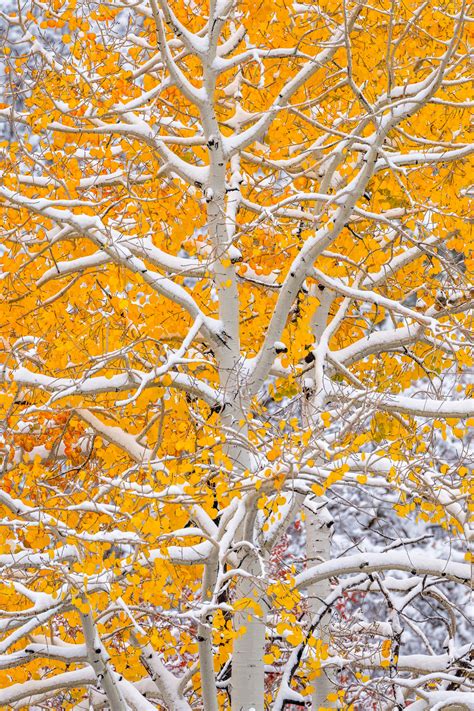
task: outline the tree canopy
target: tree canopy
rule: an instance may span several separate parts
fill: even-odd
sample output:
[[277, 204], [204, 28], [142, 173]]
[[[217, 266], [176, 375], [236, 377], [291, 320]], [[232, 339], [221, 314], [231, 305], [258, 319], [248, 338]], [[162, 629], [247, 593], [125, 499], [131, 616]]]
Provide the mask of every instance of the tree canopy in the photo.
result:
[[473, 286], [471, 92], [468, 4], [462, 0], [398, 3], [388, 0], [321, 0], [305, 2], [229, 0], [23, 0], [0, 9], [2, 71], [0, 208], [2, 215], [0, 364], [3, 468], [0, 495], [0, 707], [11, 708], [278, 711], [291, 708], [400, 709], [470, 708], [469, 651], [465, 622], [469, 581], [470, 428], [474, 422], [472, 335]]

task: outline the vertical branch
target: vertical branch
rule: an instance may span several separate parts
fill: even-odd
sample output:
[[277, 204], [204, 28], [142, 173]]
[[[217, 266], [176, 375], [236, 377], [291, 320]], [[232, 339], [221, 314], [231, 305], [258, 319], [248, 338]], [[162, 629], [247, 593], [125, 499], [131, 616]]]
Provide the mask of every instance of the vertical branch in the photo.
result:
[[[319, 286], [319, 304], [313, 315], [311, 325], [312, 332], [317, 345], [315, 350], [314, 373], [317, 386], [308, 388], [303, 404], [303, 429], [315, 429], [315, 418], [318, 413], [318, 391], [327, 353], [324, 337], [329, 328], [327, 325], [330, 309], [335, 297], [335, 293], [325, 287]], [[330, 560], [333, 520], [329, 512], [324, 498], [312, 496], [307, 498], [304, 505], [306, 525], [306, 558], [308, 567]], [[319, 619], [316, 635], [324, 645], [329, 645], [331, 613], [327, 611], [321, 615], [322, 604], [331, 592], [330, 579], [324, 579], [308, 587], [308, 611], [310, 619]], [[328, 700], [328, 696], [334, 689], [334, 684], [323, 670], [320, 677], [316, 680], [312, 700], [313, 708], [335, 708], [334, 703]]]
[[[255, 551], [246, 549], [244, 556], [241, 561], [241, 567], [250, 577], [240, 577], [237, 589], [238, 598], [248, 600], [250, 605], [234, 614], [234, 627], [237, 637], [234, 642], [232, 661], [232, 711], [264, 711], [264, 669], [263, 658], [265, 651], [265, 640], [266, 622], [265, 618], [266, 604], [262, 594], [257, 590], [254, 578], [261, 574], [261, 568], [260, 561]], [[256, 606], [249, 606], [254, 602]]]
[[[331, 556], [331, 543], [333, 528], [333, 520], [323, 498], [312, 497], [307, 499], [304, 506], [306, 525], [306, 558], [308, 567], [330, 560]], [[324, 600], [330, 595], [331, 589], [330, 580], [327, 578], [307, 587], [307, 597], [309, 618], [319, 620], [315, 636], [325, 645], [329, 645], [331, 637], [330, 629], [331, 619], [331, 614], [328, 609], [321, 615]], [[328, 708], [337, 708], [334, 702], [328, 701], [328, 695], [335, 690], [334, 684], [325, 670], [321, 670], [321, 676], [315, 680], [315, 689], [312, 695], [313, 709]]]
[[[203, 711], [218, 711], [217, 691], [213, 660], [212, 635], [212, 627], [213, 617], [212, 613], [207, 613], [204, 622], [199, 622], [197, 631], [198, 637], [199, 661], [201, 684]], [[215, 554], [205, 563], [202, 585], [202, 592], [201, 596], [203, 603], [207, 602], [212, 594], [215, 585], [217, 574], [217, 565], [218, 565]]]
[[114, 674], [111, 670], [109, 664], [109, 657], [100, 639], [94, 624], [91, 611], [86, 613], [81, 612], [80, 614], [89, 661], [94, 671], [98, 681], [103, 688], [111, 707], [115, 711], [129, 711], [129, 707], [124, 698], [119, 688]]

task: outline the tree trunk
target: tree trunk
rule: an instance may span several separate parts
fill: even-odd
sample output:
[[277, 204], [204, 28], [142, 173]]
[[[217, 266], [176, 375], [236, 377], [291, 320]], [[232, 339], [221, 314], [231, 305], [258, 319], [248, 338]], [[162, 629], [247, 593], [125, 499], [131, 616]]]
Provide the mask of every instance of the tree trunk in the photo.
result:
[[[305, 504], [306, 526], [306, 548], [307, 566], [310, 567], [330, 559], [331, 555], [330, 551], [333, 522], [332, 518], [324, 502], [312, 500], [307, 500]], [[337, 708], [336, 702], [331, 702], [327, 698], [330, 693], [334, 693], [337, 689], [325, 672], [321, 671], [320, 675], [314, 682], [315, 691], [312, 696], [312, 709], [316, 711], [321, 708]], [[308, 612], [312, 620], [322, 611], [322, 603], [332, 590], [328, 578], [310, 585], [307, 589], [308, 601]], [[325, 645], [330, 645], [330, 627], [331, 615], [328, 611], [320, 619], [315, 635]]]
[[[234, 628], [238, 635], [234, 641], [232, 661], [232, 711], [264, 711], [264, 669], [263, 656], [265, 652], [266, 606], [262, 595], [252, 579], [241, 577], [237, 586], [236, 596], [237, 600], [244, 598], [249, 599], [261, 609], [261, 615], [257, 610], [249, 607], [234, 614]], [[244, 553], [241, 565], [243, 571], [257, 577], [261, 572], [259, 560], [256, 554], [252, 551]]]
[[129, 707], [122, 694], [118, 686], [116, 676], [110, 667], [109, 662], [110, 658], [97, 633], [92, 617], [92, 613], [84, 613], [80, 613], [89, 662], [96, 675], [100, 685], [103, 689], [113, 711], [129, 711]]
[[[209, 614], [198, 626], [199, 668], [200, 672], [203, 707], [203, 711], [218, 711], [217, 692], [213, 660], [212, 631], [213, 615]], [[217, 562], [213, 556], [205, 565], [202, 586], [202, 598], [203, 602], [207, 602], [211, 596], [216, 579]]]
[[[306, 539], [306, 552], [307, 566], [310, 567], [331, 559], [331, 542], [333, 522], [324, 498], [313, 496], [307, 498], [305, 503]], [[320, 344], [328, 322], [329, 310], [334, 299], [334, 295], [329, 289], [321, 289], [319, 295], [319, 304], [314, 313], [312, 320], [312, 330], [316, 344]], [[336, 708], [336, 702], [328, 700], [327, 696], [337, 690], [332, 682], [322, 670], [320, 675], [314, 683], [315, 690], [312, 696], [312, 708], [316, 711], [321, 708]], [[330, 593], [331, 589], [329, 580], [325, 579], [309, 586], [307, 590], [308, 600], [308, 612], [311, 620], [320, 614], [323, 602]], [[316, 425], [316, 418], [319, 414], [317, 403], [319, 393], [311, 386], [303, 402], [302, 415], [304, 428], [314, 429]], [[330, 626], [331, 614], [328, 612], [322, 615], [314, 634], [325, 646], [330, 644]], [[313, 386], [319, 382], [316, 372]], [[316, 358], [315, 365], [316, 370], [318, 364]]]

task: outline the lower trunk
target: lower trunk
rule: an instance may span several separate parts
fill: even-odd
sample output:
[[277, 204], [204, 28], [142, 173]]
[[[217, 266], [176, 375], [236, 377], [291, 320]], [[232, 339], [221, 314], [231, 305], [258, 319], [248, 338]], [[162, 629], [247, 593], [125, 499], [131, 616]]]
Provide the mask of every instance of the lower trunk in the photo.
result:
[[[203, 711], [218, 711], [218, 703], [213, 660], [212, 629], [213, 617], [210, 613], [203, 622], [198, 625], [198, 635], [199, 661], [202, 693]], [[202, 588], [204, 603], [208, 601], [210, 597], [215, 583], [217, 568], [217, 561], [213, 558], [205, 565]]]
[[129, 707], [124, 698], [117, 684], [117, 676], [111, 669], [109, 663], [109, 656], [100, 639], [95, 628], [91, 613], [80, 613], [89, 662], [97, 677], [99, 684], [102, 688], [106, 696], [111, 708], [115, 711], [129, 711]]
[[[234, 641], [232, 660], [232, 670], [231, 685], [232, 711], [264, 711], [264, 665], [263, 658], [265, 651], [265, 620], [266, 606], [262, 594], [253, 580], [248, 578], [241, 578], [238, 583], [236, 591], [236, 601], [244, 599], [254, 602], [256, 607], [252, 608], [251, 604], [244, 609], [234, 614], [234, 629], [238, 636]], [[259, 562], [255, 554], [246, 553], [240, 568], [253, 576], [257, 576], [261, 573]]]
[[[305, 503], [306, 525], [306, 555], [308, 568], [331, 559], [331, 541], [333, 522], [324, 500], [316, 497], [308, 497]], [[309, 586], [307, 590], [309, 615], [311, 619], [318, 618], [319, 622], [313, 634], [325, 646], [330, 645], [330, 628], [331, 616], [330, 612], [324, 612], [324, 601], [331, 592], [330, 580], [322, 580]], [[317, 354], [314, 365], [314, 380], [302, 403], [302, 416], [304, 429], [316, 430], [320, 425], [320, 409], [324, 401], [322, 394], [318, 389], [322, 384], [319, 379], [324, 368], [324, 361], [320, 370]], [[312, 316], [311, 327], [317, 349], [321, 346], [328, 323], [330, 309], [335, 297], [335, 293], [324, 287], [318, 290], [318, 304]], [[336, 692], [337, 688], [322, 669], [319, 676], [314, 681], [315, 690], [312, 697], [312, 710], [337, 708], [337, 702], [328, 700], [328, 695]]]
[[[330, 559], [330, 550], [333, 521], [324, 503], [310, 500], [306, 502], [305, 508], [306, 522], [306, 546], [307, 566], [310, 567]], [[328, 700], [328, 695], [335, 693], [338, 689], [322, 669], [320, 676], [316, 678], [313, 684], [315, 690], [312, 696], [312, 705], [313, 711], [317, 711], [322, 708], [326, 709], [337, 708], [337, 702]], [[331, 593], [330, 581], [326, 579], [308, 586], [307, 590], [309, 615], [312, 620], [321, 612], [325, 598]], [[314, 633], [315, 637], [321, 641], [323, 645], [330, 645], [330, 627], [331, 613], [327, 612], [321, 616], [320, 621]]]

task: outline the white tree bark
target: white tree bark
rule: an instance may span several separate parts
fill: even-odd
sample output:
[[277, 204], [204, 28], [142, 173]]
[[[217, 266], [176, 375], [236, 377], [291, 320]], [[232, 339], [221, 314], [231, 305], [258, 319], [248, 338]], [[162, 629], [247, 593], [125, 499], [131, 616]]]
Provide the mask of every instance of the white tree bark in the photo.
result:
[[[331, 554], [331, 543], [333, 520], [324, 502], [315, 502], [308, 499], [305, 503], [306, 529], [306, 558], [308, 567], [330, 560]], [[312, 707], [315, 711], [321, 708], [337, 708], [336, 702], [327, 700], [328, 695], [336, 690], [334, 683], [329, 677], [327, 671], [323, 669], [320, 676], [316, 678], [312, 684], [314, 691], [312, 695]], [[329, 578], [319, 581], [308, 586], [307, 590], [308, 610], [311, 619], [320, 614], [324, 604], [324, 600], [329, 596], [331, 589]], [[324, 644], [329, 646], [331, 638], [330, 631], [331, 614], [329, 610], [321, 616], [315, 635]]]
[[[331, 559], [331, 542], [333, 521], [323, 497], [308, 497], [304, 505], [306, 528], [306, 559], [308, 568]], [[315, 310], [312, 320], [311, 326], [316, 345], [315, 352], [313, 387], [308, 388], [303, 404], [303, 427], [313, 429], [316, 425], [318, 393], [316, 389], [318, 382], [319, 357], [325, 358], [320, 352], [323, 342], [323, 336], [327, 327], [330, 307], [334, 299], [334, 293], [327, 288], [319, 286], [319, 305]], [[313, 684], [312, 704], [315, 711], [320, 708], [336, 708], [335, 703], [328, 700], [328, 695], [335, 690], [333, 683], [323, 669]], [[308, 586], [307, 593], [308, 614], [311, 620], [320, 614], [324, 601], [331, 591], [329, 578]], [[321, 616], [314, 635], [325, 645], [330, 645], [330, 627], [331, 613], [327, 612]]]
[[[198, 626], [198, 637], [199, 659], [203, 711], [218, 711], [217, 691], [213, 661], [212, 634], [212, 628], [213, 616], [210, 612]], [[214, 554], [205, 565], [204, 570], [202, 586], [202, 599], [205, 604], [209, 600], [213, 591], [216, 580], [216, 572], [217, 564], [216, 557]]]
[[[232, 711], [264, 711], [264, 672], [263, 657], [265, 650], [265, 617], [266, 607], [262, 594], [251, 577], [241, 578], [237, 586], [236, 599], [247, 598], [260, 607], [261, 615], [257, 610], [250, 608], [237, 612], [234, 616], [234, 628], [238, 635], [234, 642], [232, 662]], [[262, 572], [258, 556], [252, 550], [244, 554], [241, 565], [242, 569], [252, 576], [257, 576]]]
[[116, 675], [110, 667], [109, 661], [109, 657], [97, 633], [92, 617], [90, 613], [85, 614], [81, 613], [81, 618], [87, 650], [90, 665], [93, 669], [99, 683], [102, 687], [109, 702], [111, 707], [115, 711], [129, 711], [129, 707], [120, 690]]

